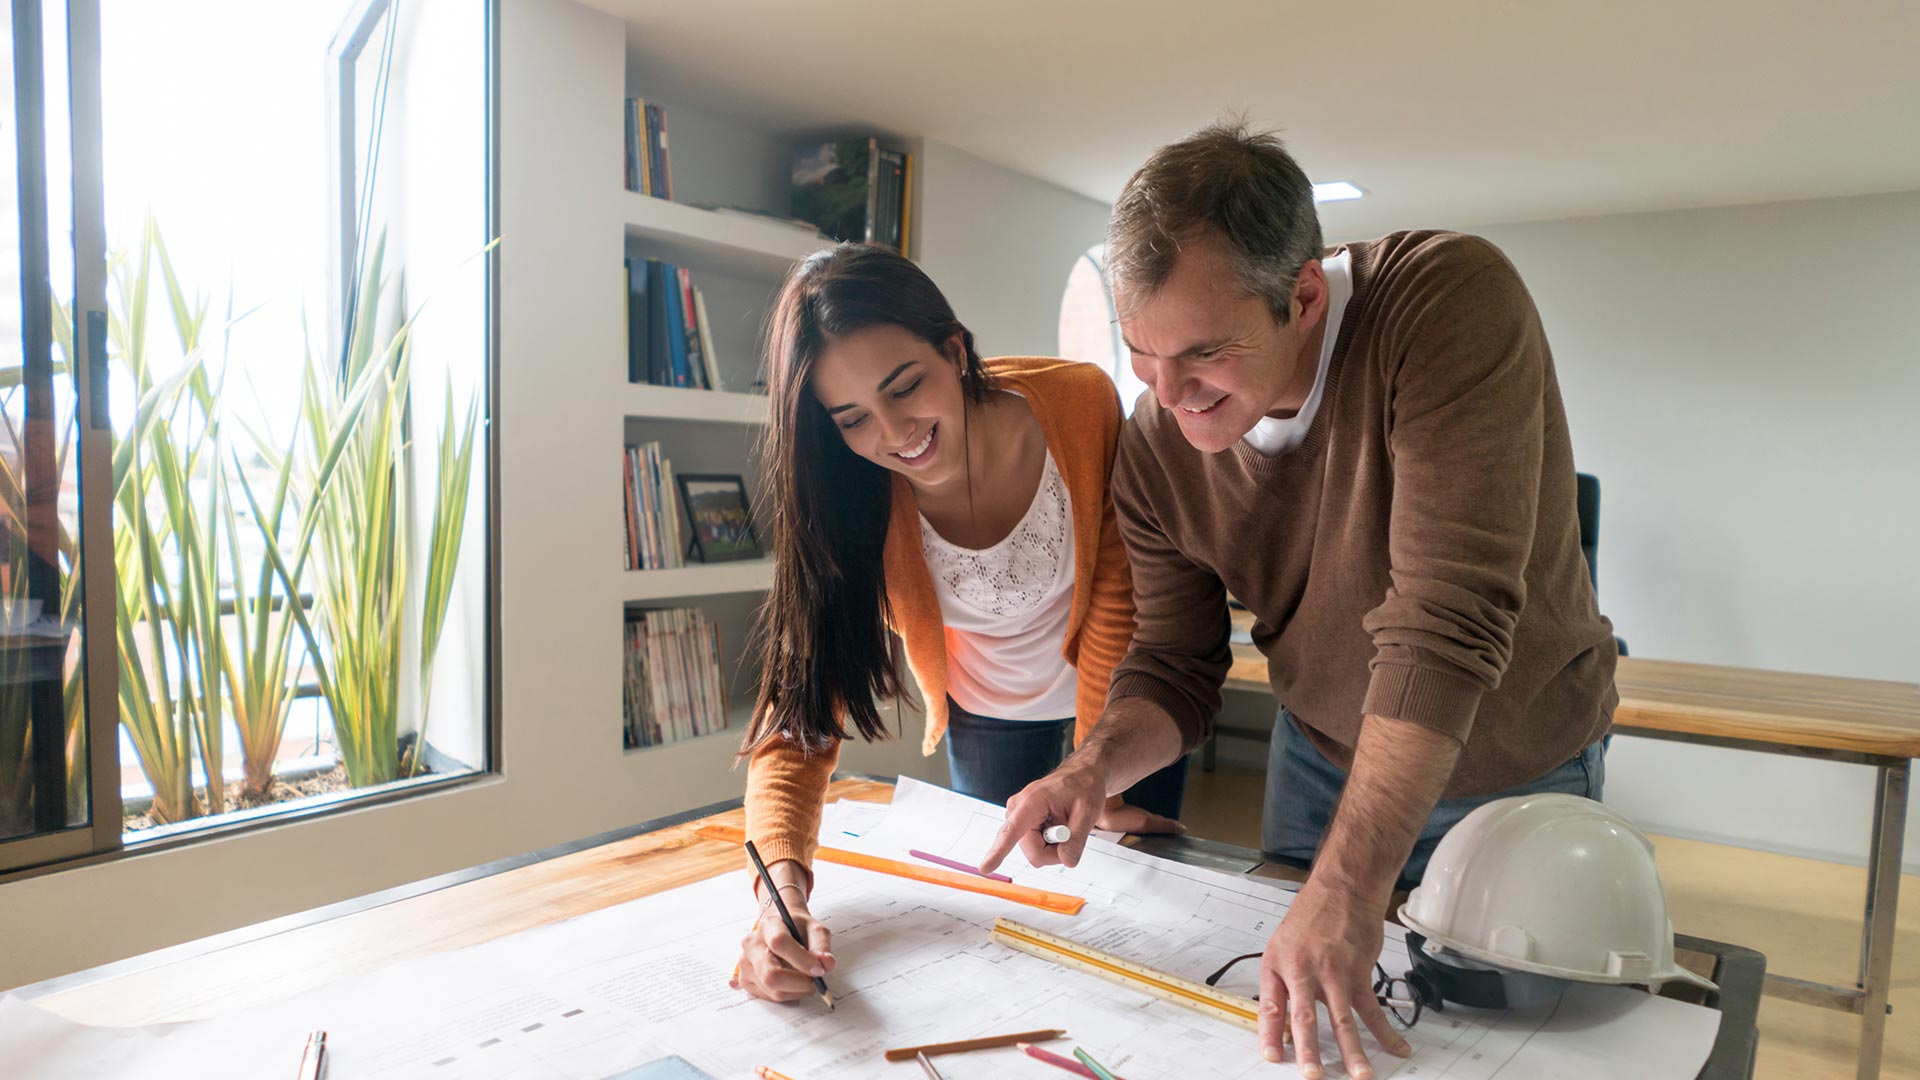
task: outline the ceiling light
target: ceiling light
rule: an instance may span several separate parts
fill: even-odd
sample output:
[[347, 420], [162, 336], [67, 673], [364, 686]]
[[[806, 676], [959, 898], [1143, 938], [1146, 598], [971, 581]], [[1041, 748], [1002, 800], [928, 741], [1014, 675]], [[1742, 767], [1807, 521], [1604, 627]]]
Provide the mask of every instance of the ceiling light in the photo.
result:
[[1312, 185], [1314, 202], [1319, 203], [1357, 200], [1366, 194], [1363, 189], [1348, 181], [1334, 181], [1325, 183], [1316, 183]]

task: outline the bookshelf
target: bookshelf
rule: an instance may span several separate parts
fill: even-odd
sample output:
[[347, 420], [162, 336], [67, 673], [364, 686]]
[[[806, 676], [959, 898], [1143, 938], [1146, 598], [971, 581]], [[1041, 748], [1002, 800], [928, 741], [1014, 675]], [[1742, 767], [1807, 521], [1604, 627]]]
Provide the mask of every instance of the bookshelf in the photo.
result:
[[[658, 442], [675, 475], [739, 475], [745, 482], [762, 549], [768, 550], [756, 454], [768, 417], [768, 398], [755, 392], [761, 327], [775, 292], [794, 263], [833, 244], [813, 231], [746, 213], [704, 209], [689, 202], [746, 206], [775, 215], [783, 213], [791, 143], [785, 135], [755, 130], [687, 105], [665, 102], [673, 125], [675, 202], [615, 188], [609, 203], [615, 214], [608, 231], [618, 237], [622, 255], [637, 267], [652, 258], [685, 269], [705, 298], [721, 390], [630, 383], [624, 355], [609, 356], [599, 368], [608, 400], [616, 403], [623, 446]], [[757, 674], [751, 655], [751, 631], [774, 572], [772, 560], [764, 558], [651, 570], [620, 570], [604, 601], [612, 609], [696, 608], [720, 631], [722, 674], [728, 695], [726, 729], [650, 746], [622, 748], [626, 759], [651, 771], [693, 769], [729, 763], [757, 696]], [[629, 56], [626, 94], [648, 98], [647, 71]], [[610, 498], [605, 519], [611, 532], [622, 503]], [[618, 311], [608, 310], [616, 328], [626, 322]]]
[[[738, 738], [707, 738], [622, 754], [624, 611], [634, 606], [698, 606], [721, 625], [730, 703], [747, 702], [760, 665], [744, 657], [764, 585], [739, 580], [739, 564], [650, 573], [621, 570], [620, 455], [626, 442], [661, 441], [678, 471], [743, 474], [756, 508], [769, 504], [753, 487], [760, 401], [626, 383], [622, 259], [635, 253], [678, 254], [700, 283], [711, 314], [724, 391], [748, 392], [757, 373], [754, 350], [770, 294], [788, 265], [820, 243], [763, 222], [700, 210], [688, 204], [741, 205], [784, 214], [794, 143], [870, 126], [857, 105], [812, 118], [805, 132], [781, 127], [781, 112], [734, 93], [724, 47], [708, 58], [661, 52], [655, 8], [635, 0], [504, 0], [494, 41], [501, 58], [495, 197], [500, 211], [497, 409], [488, 437], [497, 454], [496, 681], [504, 774], [456, 800], [418, 800], [395, 812], [420, 826], [391, 832], [423, 861], [447, 858], [442, 847], [406, 838], [467, 836], [471, 863], [738, 796], [747, 778], [733, 760]], [[943, 143], [899, 131], [899, 143], [914, 152], [912, 255], [919, 257], [988, 352], [1045, 352], [1057, 326], [1059, 276], [1105, 228], [1106, 208]], [[623, 101], [630, 96], [657, 98], [670, 111], [676, 204], [623, 191]], [[920, 756], [921, 714], [908, 703], [879, 702], [899, 740], [845, 745], [840, 767], [877, 774], [945, 778], [945, 758]], [[457, 827], [479, 810], [499, 826], [477, 840]], [[332, 899], [303, 893], [302, 907]]]

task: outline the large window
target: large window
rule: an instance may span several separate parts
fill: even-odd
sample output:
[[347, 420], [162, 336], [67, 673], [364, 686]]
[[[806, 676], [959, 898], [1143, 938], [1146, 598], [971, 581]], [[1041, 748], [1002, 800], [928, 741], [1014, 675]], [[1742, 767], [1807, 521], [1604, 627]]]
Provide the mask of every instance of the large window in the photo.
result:
[[[48, 22], [73, 23], [76, 93], [92, 78], [100, 113], [90, 124], [76, 109], [72, 153], [48, 143], [50, 188], [71, 161], [99, 154], [93, 191], [83, 168], [75, 205], [103, 207], [104, 238], [90, 254], [54, 225], [68, 262], [105, 267], [97, 304], [51, 298], [56, 328], [97, 305], [113, 455], [110, 473], [79, 476], [79, 490], [104, 492], [100, 541], [112, 572], [110, 631], [87, 639], [118, 668], [114, 737], [92, 755], [111, 759], [119, 837], [136, 844], [199, 828], [443, 780], [488, 768], [489, 392], [490, 4], [464, 0], [47, 0]], [[0, 844], [0, 868], [44, 859], [24, 858]]]

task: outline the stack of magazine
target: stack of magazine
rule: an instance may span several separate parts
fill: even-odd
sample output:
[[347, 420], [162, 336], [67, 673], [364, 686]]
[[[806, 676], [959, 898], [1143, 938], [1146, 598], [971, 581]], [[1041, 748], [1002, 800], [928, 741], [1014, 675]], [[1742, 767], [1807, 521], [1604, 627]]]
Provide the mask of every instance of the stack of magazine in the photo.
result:
[[655, 441], [625, 448], [624, 467], [625, 567], [630, 570], [643, 570], [677, 568], [685, 565], [686, 534], [683, 526], [671, 463], [662, 454], [661, 443]]
[[721, 670], [718, 629], [697, 608], [628, 611], [625, 629], [625, 743], [628, 748], [654, 747], [727, 729], [727, 701]]

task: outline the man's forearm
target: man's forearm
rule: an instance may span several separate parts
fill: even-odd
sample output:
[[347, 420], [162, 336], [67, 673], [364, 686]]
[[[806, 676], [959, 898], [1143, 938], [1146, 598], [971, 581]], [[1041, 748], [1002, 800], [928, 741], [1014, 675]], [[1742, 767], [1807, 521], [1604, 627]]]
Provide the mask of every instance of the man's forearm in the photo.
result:
[[1334, 817], [1313, 868], [1313, 878], [1384, 907], [1419, 834], [1445, 788], [1458, 757], [1459, 747], [1450, 737], [1415, 723], [1371, 715], [1365, 717], [1351, 770]]
[[1138, 699], [1121, 699], [1120, 708], [1111, 708], [1093, 728], [1081, 745], [1061, 766], [1095, 767], [1105, 778], [1107, 796], [1118, 794], [1180, 757], [1184, 742], [1179, 726], [1165, 713]]

